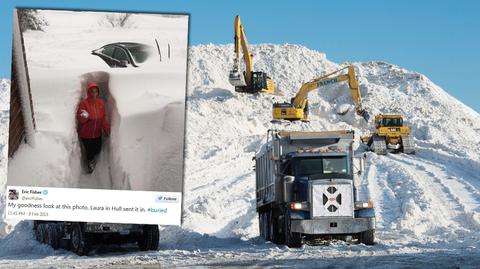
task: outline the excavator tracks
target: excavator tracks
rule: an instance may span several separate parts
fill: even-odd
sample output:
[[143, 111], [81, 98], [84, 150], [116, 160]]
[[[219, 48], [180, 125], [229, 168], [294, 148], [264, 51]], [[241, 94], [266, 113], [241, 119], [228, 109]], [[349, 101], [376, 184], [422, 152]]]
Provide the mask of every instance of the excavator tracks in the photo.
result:
[[403, 153], [408, 154], [414, 154], [415, 152], [415, 147], [413, 139], [414, 138], [410, 135], [406, 135], [408, 136], [401, 136], [402, 141]]
[[384, 138], [376, 135], [373, 135], [372, 137], [371, 150], [380, 155], [385, 155], [387, 154], [387, 150], [386, 143]]

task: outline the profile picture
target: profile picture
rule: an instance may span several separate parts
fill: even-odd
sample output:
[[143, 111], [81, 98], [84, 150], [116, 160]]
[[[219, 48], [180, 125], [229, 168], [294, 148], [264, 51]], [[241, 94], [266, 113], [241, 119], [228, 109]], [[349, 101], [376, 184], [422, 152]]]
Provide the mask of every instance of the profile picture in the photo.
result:
[[17, 190], [15, 189], [11, 189], [9, 190], [8, 199], [11, 200], [18, 200], [19, 194]]

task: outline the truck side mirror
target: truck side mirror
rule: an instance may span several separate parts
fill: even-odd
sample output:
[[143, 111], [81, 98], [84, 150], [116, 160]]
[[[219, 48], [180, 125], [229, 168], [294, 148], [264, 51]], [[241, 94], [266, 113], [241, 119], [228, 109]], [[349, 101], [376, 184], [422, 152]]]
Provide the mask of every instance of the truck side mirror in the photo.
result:
[[287, 175], [283, 177], [283, 201], [286, 202], [290, 202], [291, 197], [293, 192], [293, 183], [296, 177]]
[[359, 170], [358, 174], [361, 175], [364, 173], [365, 169], [365, 159], [364, 155], [361, 159], [360, 157], [359, 164]]

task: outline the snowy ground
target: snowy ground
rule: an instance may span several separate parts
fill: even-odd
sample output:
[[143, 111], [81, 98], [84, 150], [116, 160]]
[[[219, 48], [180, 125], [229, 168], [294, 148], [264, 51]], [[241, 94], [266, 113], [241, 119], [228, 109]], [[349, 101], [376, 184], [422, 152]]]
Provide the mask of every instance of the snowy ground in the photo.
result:
[[270, 123], [272, 99], [283, 101], [294, 95], [302, 83], [343, 66], [327, 60], [324, 54], [297, 45], [254, 45], [255, 70], [264, 70], [274, 79], [284, 96], [251, 95], [235, 93], [228, 83], [228, 71], [232, 65], [233, 45], [209, 45], [193, 46], [189, 53], [189, 74], [187, 105], [184, 223], [182, 227], [163, 227], [159, 252], [130, 253], [131, 247], [114, 247], [97, 250], [93, 257], [83, 258], [64, 251], [55, 251], [34, 241], [28, 223], [21, 223], [16, 230], [0, 239], [0, 267], [37, 268], [132, 268], [207, 265], [221, 267], [253, 266], [277, 268], [303, 267], [382, 268], [478, 268], [480, 261], [480, 119], [478, 113], [460, 103], [422, 75], [390, 64], [380, 62], [354, 63], [359, 73], [364, 105], [372, 116], [379, 112], [404, 114], [414, 136], [418, 148], [416, 155], [391, 154], [383, 157], [368, 152], [366, 171], [361, 187], [361, 194], [375, 202], [377, 216], [377, 244], [373, 246], [353, 245], [343, 242], [333, 242], [329, 245], [309, 246], [296, 250], [265, 243], [258, 237], [257, 222], [254, 204], [254, 175], [251, 158], [265, 139], [267, 128], [302, 130], [354, 129], [357, 135], [368, 133], [369, 126], [351, 110], [346, 116], [340, 116], [335, 113], [337, 106], [351, 102], [347, 85], [310, 93], [311, 123], [295, 123], [281, 126]]

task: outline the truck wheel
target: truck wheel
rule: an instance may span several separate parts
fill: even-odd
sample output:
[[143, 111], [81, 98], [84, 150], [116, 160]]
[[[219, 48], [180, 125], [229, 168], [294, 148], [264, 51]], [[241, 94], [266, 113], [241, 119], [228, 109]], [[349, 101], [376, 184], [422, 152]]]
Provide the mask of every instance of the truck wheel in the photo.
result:
[[269, 233], [268, 224], [269, 226], [268, 219], [268, 214], [265, 212], [259, 214], [259, 221], [260, 235], [265, 241], [269, 241]]
[[285, 244], [290, 248], [299, 248], [302, 246], [301, 235], [300, 233], [292, 232], [291, 231], [291, 226], [290, 217], [291, 216], [287, 215], [285, 217], [285, 229], [284, 227], [285, 235]]
[[58, 249], [59, 247], [59, 236], [58, 229], [56, 224], [47, 224], [46, 234], [47, 236], [47, 240], [49, 241], [45, 242], [50, 245], [53, 249]]
[[373, 245], [374, 243], [375, 235], [374, 237], [375, 231], [376, 230], [368, 230], [361, 233], [360, 234], [360, 242], [366, 245]]
[[264, 230], [263, 217], [263, 213], [259, 213], [258, 215], [259, 227], [259, 233], [260, 237], [265, 238], [264, 235]]
[[272, 212], [272, 217], [270, 221], [270, 226], [269, 228], [271, 241], [276, 244], [284, 244], [285, 242], [282, 231], [280, 231], [279, 222], [278, 217], [274, 217], [274, 215]]
[[301, 235], [302, 234], [293, 232], [294, 233], [288, 233], [286, 236], [286, 245], [290, 248], [300, 248], [302, 245], [301, 239]]
[[47, 228], [47, 224], [41, 224], [39, 225], [40, 237], [41, 241], [40, 242], [44, 244], [48, 244], [49, 238], [48, 239]]
[[142, 251], [153, 250], [157, 250], [159, 245], [159, 232], [158, 225], [144, 225], [143, 228], [143, 233], [139, 240], [137, 241], [140, 250]]
[[269, 211], [264, 213], [264, 217], [265, 221], [264, 220], [265, 234], [265, 239], [266, 241], [270, 241], [272, 240], [271, 235], [270, 227], [271, 223], [271, 211]]
[[44, 241], [45, 233], [44, 229], [44, 225], [42, 224], [37, 224], [35, 230], [35, 236], [37, 241], [41, 243], [45, 242]]
[[71, 247], [72, 251], [76, 253], [77, 255], [82, 256], [87, 255], [89, 251], [89, 245], [86, 238], [86, 235], [83, 230], [80, 224], [81, 223], [73, 223], [72, 225], [71, 238]]

